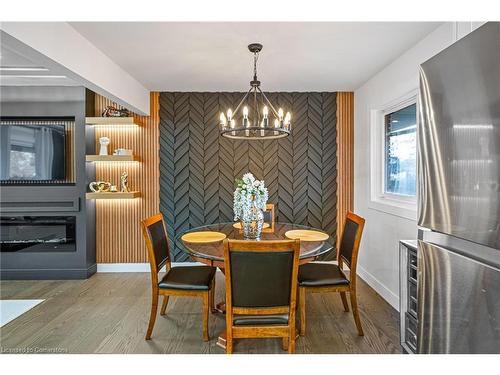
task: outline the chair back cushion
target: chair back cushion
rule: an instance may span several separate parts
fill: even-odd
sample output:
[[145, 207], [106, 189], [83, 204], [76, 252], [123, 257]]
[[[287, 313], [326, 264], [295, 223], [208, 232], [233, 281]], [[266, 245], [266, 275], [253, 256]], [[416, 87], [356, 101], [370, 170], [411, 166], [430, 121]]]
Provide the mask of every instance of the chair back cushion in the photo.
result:
[[263, 216], [265, 224], [266, 223], [271, 223], [275, 220], [273, 220], [272, 211], [268, 210], [264, 211], [263, 212]]
[[265, 223], [273, 224], [273, 223], [275, 220], [275, 208], [274, 204], [266, 204], [266, 208], [263, 212], [264, 220]]
[[295, 306], [295, 300], [300, 249], [300, 240], [258, 241], [232, 240], [225, 239], [224, 244], [224, 250], [226, 277], [226, 307], [232, 315], [233, 309], [249, 309], [253, 311], [260, 309], [274, 310]]
[[164, 224], [163, 215], [158, 214], [143, 221], [143, 229], [146, 242], [148, 249], [148, 254], [151, 265], [156, 272], [169, 260], [169, 254], [168, 239]]
[[290, 301], [291, 283], [294, 255], [293, 250], [284, 252], [241, 252], [236, 249], [230, 252], [232, 303], [234, 307], [273, 307], [289, 305]]
[[351, 268], [353, 263], [357, 258], [357, 253], [359, 248], [359, 244], [361, 237], [364, 225], [364, 219], [356, 215], [349, 212], [347, 215], [341, 240], [340, 244], [339, 249], [340, 256], [345, 263]]

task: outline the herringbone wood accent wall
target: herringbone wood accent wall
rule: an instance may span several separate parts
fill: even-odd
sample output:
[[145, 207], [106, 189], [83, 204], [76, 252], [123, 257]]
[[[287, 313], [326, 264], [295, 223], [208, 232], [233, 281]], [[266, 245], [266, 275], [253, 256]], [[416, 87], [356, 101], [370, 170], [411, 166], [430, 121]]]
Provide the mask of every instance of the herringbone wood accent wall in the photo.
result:
[[[269, 191], [269, 201], [276, 204], [278, 221], [298, 223], [325, 229], [335, 241], [337, 230], [337, 210], [336, 97], [336, 93], [274, 93], [269, 95], [270, 100], [292, 113], [293, 134], [285, 139], [270, 141], [234, 141], [219, 136], [218, 125], [218, 114], [230, 107], [235, 108], [244, 93], [166, 93], [160, 93], [160, 209], [167, 221], [171, 241], [184, 230], [204, 224], [233, 221], [232, 207], [234, 180], [250, 170], [258, 179], [264, 179]], [[174, 243], [171, 249], [176, 261], [188, 260], [188, 256]]]
[[[147, 253], [140, 226], [141, 220], [159, 212], [159, 155], [158, 148], [159, 132], [158, 128], [159, 120], [159, 93], [153, 91], [150, 96], [150, 116], [138, 116], [134, 114], [134, 119], [139, 123], [141, 127], [100, 126], [95, 128], [96, 143], [96, 152], [99, 151], [98, 139], [103, 136], [110, 137], [110, 143], [108, 149], [109, 153], [118, 148], [132, 149], [135, 155], [139, 156], [141, 162], [103, 162], [95, 163], [97, 181], [108, 181], [120, 188], [120, 176], [123, 171], [129, 172], [129, 185], [131, 190], [137, 190], [141, 192], [141, 197], [133, 200], [96, 200], [96, 258], [98, 263], [121, 263], [148, 262]], [[109, 105], [121, 108], [106, 98], [96, 94], [95, 99], [95, 115], [100, 116], [105, 107]]]

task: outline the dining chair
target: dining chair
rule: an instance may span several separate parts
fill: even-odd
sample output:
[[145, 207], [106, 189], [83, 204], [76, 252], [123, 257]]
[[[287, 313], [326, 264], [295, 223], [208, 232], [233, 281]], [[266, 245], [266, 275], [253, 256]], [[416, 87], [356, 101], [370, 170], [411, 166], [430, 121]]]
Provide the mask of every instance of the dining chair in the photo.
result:
[[262, 232], [267, 233], [272, 233], [274, 232], [275, 220], [275, 205], [271, 203], [267, 203], [266, 206], [265, 210], [263, 211], [264, 219], [264, 223], [268, 224], [268, 226], [263, 228]]
[[[306, 319], [305, 304], [306, 292], [318, 293], [339, 292], [345, 312], [349, 311], [346, 294], [348, 291], [350, 298], [352, 311], [357, 329], [360, 336], [364, 335], [359, 315], [356, 293], [356, 270], [359, 248], [365, 221], [363, 218], [348, 211], [347, 215], [337, 257], [337, 264], [312, 262], [300, 266], [298, 278], [299, 288], [300, 335], [304, 335], [306, 327]], [[344, 273], [343, 268], [344, 262], [349, 268], [349, 277]]]
[[[214, 307], [215, 277], [216, 267], [204, 266], [184, 266], [172, 268], [166, 226], [162, 214], [157, 214], [146, 219], [141, 222], [147, 249], [151, 272], [152, 298], [152, 303], [149, 323], [145, 339], [150, 340], [156, 318], [158, 306], [158, 300], [160, 295], [164, 296], [160, 314], [164, 316], [170, 296], [179, 296], [202, 297], [203, 301], [203, 340], [208, 342], [209, 338], [208, 325], [209, 309]], [[166, 273], [159, 282], [158, 273], [164, 265], [166, 268]]]
[[274, 223], [275, 219], [275, 205], [271, 203], [267, 203], [269, 204], [266, 204], [266, 208], [264, 212], [264, 222], [273, 223]]
[[251, 338], [282, 338], [283, 349], [293, 354], [295, 350], [295, 318], [298, 268], [300, 249], [300, 240], [250, 241], [225, 239], [224, 244], [224, 255], [226, 282], [226, 353], [232, 354], [234, 339]]

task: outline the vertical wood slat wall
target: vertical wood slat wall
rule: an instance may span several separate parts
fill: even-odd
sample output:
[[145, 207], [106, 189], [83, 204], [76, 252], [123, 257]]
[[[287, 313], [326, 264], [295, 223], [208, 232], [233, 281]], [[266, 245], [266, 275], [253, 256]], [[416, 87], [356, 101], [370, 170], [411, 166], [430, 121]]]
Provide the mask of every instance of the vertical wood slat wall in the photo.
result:
[[[159, 212], [159, 93], [153, 92], [150, 98], [150, 116], [133, 116], [141, 127], [95, 126], [96, 146], [96, 152], [99, 152], [99, 138], [105, 136], [111, 138], [107, 153], [112, 154], [116, 148], [132, 149], [135, 155], [139, 156], [141, 162], [99, 162], [95, 163], [97, 181], [108, 181], [120, 188], [120, 176], [123, 171], [127, 171], [129, 175], [128, 180], [130, 190], [136, 190], [141, 192], [141, 198], [126, 200], [96, 200], [96, 263], [124, 263], [147, 262], [147, 254], [140, 226], [140, 221], [147, 217]], [[96, 94], [95, 99], [95, 115], [99, 117], [107, 105], [121, 108], [117, 104], [101, 96]]]
[[[354, 210], [354, 92], [338, 92], [337, 95], [337, 232], [339, 236], [342, 234], [345, 221], [346, 212]], [[340, 236], [337, 245], [337, 250], [340, 243]]]

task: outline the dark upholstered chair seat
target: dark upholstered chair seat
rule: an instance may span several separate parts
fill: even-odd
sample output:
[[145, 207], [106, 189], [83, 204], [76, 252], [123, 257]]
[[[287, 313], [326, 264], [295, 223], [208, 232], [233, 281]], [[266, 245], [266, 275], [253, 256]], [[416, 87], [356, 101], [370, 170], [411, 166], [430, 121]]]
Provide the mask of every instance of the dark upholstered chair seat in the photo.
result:
[[318, 263], [313, 262], [299, 266], [298, 277], [299, 285], [306, 287], [325, 286], [344, 285], [348, 285], [349, 281], [336, 264]]
[[233, 323], [235, 326], [254, 325], [288, 325], [288, 314], [284, 314], [282, 315], [235, 315], [233, 318]]
[[161, 280], [158, 285], [160, 289], [194, 290], [209, 290], [211, 283], [216, 271], [216, 267], [202, 266], [183, 266], [171, 268], [165, 276]]

